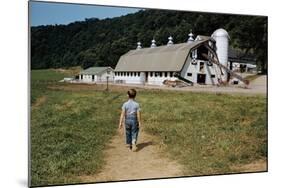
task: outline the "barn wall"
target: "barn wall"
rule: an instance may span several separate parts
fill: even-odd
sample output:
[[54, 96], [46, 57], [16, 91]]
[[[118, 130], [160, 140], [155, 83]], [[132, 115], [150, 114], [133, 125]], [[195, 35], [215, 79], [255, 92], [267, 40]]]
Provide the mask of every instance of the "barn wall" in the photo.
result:
[[121, 76], [115, 75], [115, 83], [117, 83], [121, 81], [123, 83], [135, 84], [139, 84], [143, 83], [141, 81], [141, 77], [137, 75], [135, 76], [126, 76], [128, 75], [124, 76], [125, 75]]
[[[140, 72], [140, 76], [136, 75], [135, 77], [134, 74], [131, 77], [131, 73], [128, 77], [127, 75], [125, 76], [115, 75], [115, 83], [120, 83], [137, 84], [144, 84], [144, 83], [145, 77], [145, 72]], [[173, 76], [171, 78], [170, 73], [170, 71], [167, 75], [167, 77], [165, 77], [165, 73], [163, 72], [162, 71], [162, 76], [161, 78], [159, 74], [157, 77], [155, 72], [152, 73], [152, 77], [150, 72], [148, 72], [147, 82], [145, 84], [152, 85], [163, 85], [163, 81], [168, 79], [169, 80], [173, 80], [177, 79]]]
[[111, 82], [115, 81], [114, 80], [114, 72], [112, 71], [109, 72], [109, 74], [107, 74], [107, 71], [104, 71], [102, 74], [98, 75], [96, 75], [97, 77], [96, 81], [99, 82], [106, 82], [107, 80], [107, 76], [109, 75], [108, 81]]
[[[87, 83], [92, 82], [93, 82], [92, 79], [92, 75], [84, 74], [85, 75], [80, 75], [79, 78], [80, 81], [83, 82]], [[81, 80], [81, 76], [83, 76], [83, 77]]]
[[162, 72], [162, 77], [158, 76], [160, 75], [156, 76], [156, 73], [154, 72], [153, 72], [151, 77], [150, 72], [148, 76], [148, 80], [147, 84], [152, 85], [163, 85], [163, 81], [166, 80], [173, 80], [173, 81], [177, 79], [173, 76], [171, 78], [170, 73], [169, 71], [166, 78], [165, 75], [165, 74], [166, 73]]

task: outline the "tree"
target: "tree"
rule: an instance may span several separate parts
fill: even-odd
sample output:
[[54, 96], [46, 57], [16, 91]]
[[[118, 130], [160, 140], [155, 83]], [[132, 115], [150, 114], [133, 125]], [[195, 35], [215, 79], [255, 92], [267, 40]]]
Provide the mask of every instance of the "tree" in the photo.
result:
[[206, 13], [160, 10], [142, 10], [133, 14], [114, 18], [109, 18], [101, 20], [94, 18], [85, 19], [85, 21], [74, 22], [67, 25], [52, 25], [31, 27], [31, 68], [34, 69], [67, 67], [80, 65], [85, 68], [92, 66], [108, 66], [115, 67], [121, 55], [131, 50], [136, 48], [136, 42], [141, 41], [143, 47], [149, 47], [154, 37], [158, 46], [167, 44], [169, 35], [172, 35], [174, 43], [179, 43], [186, 42], [188, 38], [188, 34], [191, 28], [194, 34], [206, 35], [210, 36], [216, 29], [223, 28], [228, 31], [231, 39], [230, 44], [231, 46], [242, 50], [246, 53], [253, 53], [257, 61], [259, 67], [265, 74], [267, 69], [267, 17], [259, 16], [246, 16]]

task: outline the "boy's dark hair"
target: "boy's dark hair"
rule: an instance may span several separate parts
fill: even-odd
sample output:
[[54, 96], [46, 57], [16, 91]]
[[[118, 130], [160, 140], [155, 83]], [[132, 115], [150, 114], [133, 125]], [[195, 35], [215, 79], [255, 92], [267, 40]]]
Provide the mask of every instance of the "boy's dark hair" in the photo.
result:
[[130, 89], [130, 91], [129, 89], [127, 93], [129, 97], [130, 98], [135, 98], [135, 97], [137, 93], [135, 89]]

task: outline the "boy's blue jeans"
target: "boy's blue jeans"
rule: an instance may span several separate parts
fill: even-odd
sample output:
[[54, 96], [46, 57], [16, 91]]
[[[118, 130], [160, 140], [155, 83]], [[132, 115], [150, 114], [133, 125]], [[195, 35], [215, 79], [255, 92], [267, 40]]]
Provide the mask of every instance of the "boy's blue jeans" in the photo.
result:
[[126, 144], [130, 144], [131, 145], [133, 141], [136, 143], [138, 135], [139, 130], [139, 126], [137, 118], [135, 116], [134, 118], [126, 117], [125, 122], [126, 138]]

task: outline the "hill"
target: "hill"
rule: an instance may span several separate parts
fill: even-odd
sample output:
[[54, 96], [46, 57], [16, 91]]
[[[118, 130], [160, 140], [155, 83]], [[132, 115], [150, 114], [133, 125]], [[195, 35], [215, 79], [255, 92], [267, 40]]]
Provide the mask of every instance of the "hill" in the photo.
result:
[[166, 44], [168, 36], [172, 35], [175, 43], [186, 42], [190, 28], [194, 34], [209, 35], [219, 28], [223, 28], [228, 31], [231, 39], [229, 44], [233, 47], [242, 50], [246, 53], [250, 52], [255, 54], [259, 67], [265, 73], [267, 69], [267, 17], [263, 16], [248, 16], [191, 12], [164, 10], [141, 10], [141, 11], [121, 17], [102, 19], [92, 18], [66, 25], [52, 25], [31, 27], [31, 69], [37, 69], [54, 68], [78, 66], [85, 68], [92, 66], [110, 66], [114, 68], [117, 63], [120, 56], [130, 50], [136, 48], [137, 41], [141, 41], [143, 47], [149, 47], [154, 36], [158, 46]]

